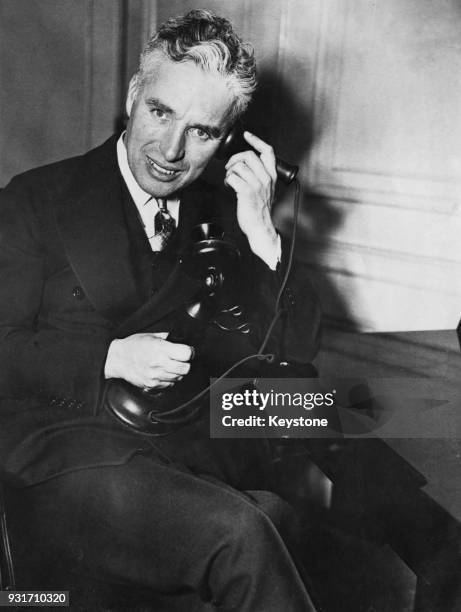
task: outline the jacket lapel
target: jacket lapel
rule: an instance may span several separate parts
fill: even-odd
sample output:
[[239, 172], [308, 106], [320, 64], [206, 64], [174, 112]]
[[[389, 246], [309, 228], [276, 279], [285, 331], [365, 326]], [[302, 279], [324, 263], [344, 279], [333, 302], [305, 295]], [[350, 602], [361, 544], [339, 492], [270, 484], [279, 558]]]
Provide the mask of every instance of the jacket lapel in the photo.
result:
[[56, 218], [59, 231], [72, 268], [88, 298], [101, 314], [116, 324], [115, 334], [119, 337], [150, 328], [186, 303], [199, 290], [199, 282], [185, 274], [179, 259], [189, 243], [192, 228], [199, 223], [210, 220], [210, 215], [215, 203], [209, 192], [209, 186], [205, 186], [200, 181], [185, 189], [181, 194], [180, 217], [176, 247], [177, 262], [164, 286], [147, 301], [143, 303], [130, 244], [130, 238], [123, 207], [123, 180], [119, 171], [116, 154], [116, 137], [112, 137], [100, 147], [83, 156], [80, 168], [71, 179], [70, 188], [66, 191], [72, 195], [56, 203]]
[[198, 291], [201, 283], [185, 274], [183, 266], [180, 262], [182, 256], [190, 242], [190, 236], [193, 228], [208, 216], [207, 193], [198, 185], [192, 185], [181, 193], [180, 218], [175, 248], [177, 261], [167, 281], [161, 289], [145, 303], [122, 322], [116, 330], [116, 336], [124, 336], [145, 330], [154, 328], [157, 323], [186, 304]]
[[97, 310], [105, 317], [119, 321], [140, 304], [134, 272], [130, 257], [129, 239], [123, 213], [122, 196], [122, 179], [118, 169], [116, 154], [116, 140], [114, 136], [97, 149], [91, 151], [82, 158], [82, 166], [71, 179], [70, 196], [57, 202], [56, 218], [59, 231], [72, 268], [87, 296]]

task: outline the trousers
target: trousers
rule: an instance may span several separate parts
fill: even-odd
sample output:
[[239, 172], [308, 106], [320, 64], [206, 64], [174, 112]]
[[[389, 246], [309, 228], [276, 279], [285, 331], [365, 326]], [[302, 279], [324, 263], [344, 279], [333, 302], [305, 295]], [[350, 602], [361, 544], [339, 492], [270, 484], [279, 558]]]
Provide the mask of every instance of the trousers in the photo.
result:
[[[226, 478], [222, 476], [226, 469], [209, 469], [209, 459], [201, 465], [199, 452], [192, 453], [194, 460], [188, 460], [178, 452], [175, 458], [167, 445], [151, 453], [135, 455], [126, 465], [98, 467], [63, 474], [42, 484], [9, 491], [7, 504], [13, 556], [27, 561], [22, 575], [18, 575], [22, 589], [69, 589], [69, 575], [84, 577], [106, 584], [123, 585], [143, 595], [143, 610], [162, 610], [161, 604], [155, 603], [155, 594], [163, 594], [170, 602], [164, 609], [237, 611], [242, 612], [310, 612], [316, 609], [294, 558], [295, 521], [290, 506], [273, 492], [253, 489], [238, 490], [239, 475], [235, 471]], [[215, 440], [207, 443], [220, 448], [227, 448], [226, 456], [234, 456], [243, 446]], [[252, 486], [251, 469], [241, 470], [240, 480], [243, 486]], [[172, 602], [182, 601], [179, 596], [194, 595], [195, 609], [187, 597], [182, 608], [175, 608]], [[204, 456], [212, 454], [206, 443]], [[97, 609], [97, 601], [85, 605]]]

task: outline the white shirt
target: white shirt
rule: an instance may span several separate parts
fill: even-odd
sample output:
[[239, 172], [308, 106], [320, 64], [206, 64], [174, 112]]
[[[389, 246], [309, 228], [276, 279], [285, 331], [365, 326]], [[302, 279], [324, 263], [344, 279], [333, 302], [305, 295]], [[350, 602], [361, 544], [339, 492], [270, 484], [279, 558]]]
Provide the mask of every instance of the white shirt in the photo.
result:
[[[157, 200], [139, 186], [132, 173], [128, 163], [126, 147], [123, 139], [125, 134], [122, 134], [117, 143], [117, 154], [118, 164], [123, 178], [137, 208], [152, 250], [158, 252], [161, 248], [161, 238], [155, 235], [154, 220], [159, 208]], [[167, 199], [167, 208], [176, 225], [178, 225], [179, 215], [179, 199]]]
[[[138, 184], [132, 173], [128, 163], [126, 147], [124, 141], [125, 131], [118, 140], [117, 145], [117, 154], [118, 164], [123, 178], [139, 212], [144, 228], [153, 252], [161, 250], [161, 238], [155, 236], [154, 219], [159, 207], [156, 199], [142, 189]], [[279, 235], [276, 251], [264, 253], [262, 257], [264, 261], [272, 270], [276, 269], [277, 264], [281, 259], [281, 243]], [[176, 227], [178, 225], [179, 217], [180, 200], [176, 199], [167, 199], [167, 205], [168, 211], [175, 222]]]

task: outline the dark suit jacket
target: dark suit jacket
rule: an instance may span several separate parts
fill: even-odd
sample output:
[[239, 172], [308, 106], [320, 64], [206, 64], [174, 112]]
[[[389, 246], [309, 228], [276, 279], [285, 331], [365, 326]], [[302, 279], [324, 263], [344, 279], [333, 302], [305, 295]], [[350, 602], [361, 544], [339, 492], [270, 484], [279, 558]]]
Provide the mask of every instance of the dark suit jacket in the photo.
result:
[[[98, 411], [104, 385], [103, 370], [108, 347], [112, 339], [143, 331], [168, 331], [180, 306], [197, 291], [197, 282], [185, 273], [176, 256], [187, 243], [193, 226], [212, 215], [240, 247], [243, 257], [241, 296], [253, 325], [252, 335], [229, 334], [210, 327], [204, 342], [211, 374], [216, 374], [233, 361], [254, 352], [271, 319], [281, 274], [273, 272], [251, 252], [235, 218], [235, 204], [199, 180], [181, 194], [180, 226], [172, 255], [163, 268], [163, 277], [154, 290], [146, 279], [151, 277], [148, 243], [136, 218], [135, 209], [119, 171], [116, 156], [116, 138], [112, 137], [106, 143], [84, 155], [31, 171], [14, 178], [0, 194], [0, 282], [2, 289], [0, 304], [0, 394], [3, 398], [1, 409], [0, 459], [7, 471], [31, 482], [78, 467], [123, 462], [147, 445], [143, 438], [125, 430]], [[298, 363], [308, 363], [316, 353], [319, 327], [319, 308], [313, 291], [301, 266], [294, 266], [285, 292], [284, 305], [289, 314], [278, 325], [268, 348]]]

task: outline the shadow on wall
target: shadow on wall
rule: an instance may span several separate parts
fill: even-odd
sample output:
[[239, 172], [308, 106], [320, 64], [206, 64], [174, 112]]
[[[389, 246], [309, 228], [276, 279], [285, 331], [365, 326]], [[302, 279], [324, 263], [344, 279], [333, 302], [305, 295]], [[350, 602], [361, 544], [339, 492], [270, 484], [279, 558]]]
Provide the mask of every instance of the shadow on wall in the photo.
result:
[[[345, 298], [326, 273], [328, 269], [327, 256], [332, 234], [342, 225], [344, 213], [338, 209], [328, 197], [310, 187], [303, 171], [307, 166], [313, 145], [321, 136], [321, 129], [314, 129], [313, 110], [311, 100], [303, 100], [286, 78], [276, 76], [273, 71], [264, 71], [259, 76], [260, 86], [247, 116], [246, 121], [260, 137], [271, 143], [279, 156], [301, 166], [298, 178], [301, 184], [301, 198], [297, 231], [296, 254], [297, 258], [306, 263], [312, 271], [311, 278], [320, 296], [326, 316], [325, 324], [355, 331], [358, 327]], [[293, 226], [293, 206], [294, 190], [292, 186], [288, 191], [282, 184], [278, 189], [274, 213], [277, 224], [286, 236], [290, 236]], [[322, 99], [322, 122], [328, 121], [328, 104]], [[301, 67], [294, 67], [295, 74], [302, 74]]]

